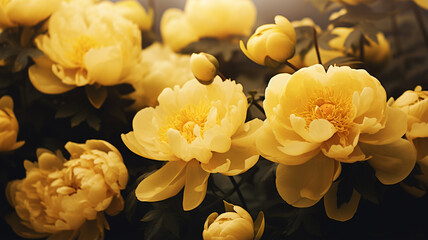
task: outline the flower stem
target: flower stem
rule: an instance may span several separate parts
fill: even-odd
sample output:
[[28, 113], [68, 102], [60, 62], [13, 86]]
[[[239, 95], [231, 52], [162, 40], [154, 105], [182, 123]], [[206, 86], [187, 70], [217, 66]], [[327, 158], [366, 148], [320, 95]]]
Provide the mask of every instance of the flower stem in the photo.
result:
[[225, 81], [226, 79], [226, 77], [220, 72], [216, 73], [221, 77], [222, 81]]
[[233, 185], [236, 192], [237, 192], [238, 196], [239, 197], [243, 207], [248, 210], [246, 203], [241, 191], [240, 192], [239, 186], [235, 180], [233, 176], [229, 176], [229, 178]]
[[360, 61], [363, 62], [364, 65], [365, 56], [364, 51], [365, 42], [365, 38], [363, 34], [361, 34], [360, 39], [359, 45], [360, 51]]
[[422, 15], [421, 15], [419, 7], [415, 4], [417, 3], [412, 3], [413, 7], [414, 14], [417, 21], [425, 42], [426, 47], [428, 48], [428, 34], [423, 21]]
[[298, 71], [300, 69], [298, 68], [292, 64], [288, 61], [287, 61], [284, 63], [295, 71]]
[[317, 34], [316, 28], [314, 26], [313, 31], [313, 37], [314, 45], [316, 52], [319, 64], [321, 64], [322, 66], [322, 64], [319, 48]]
[[255, 100], [251, 103], [255, 106], [256, 106], [257, 109], [265, 116], [266, 116], [265, 112], [262, 106]]

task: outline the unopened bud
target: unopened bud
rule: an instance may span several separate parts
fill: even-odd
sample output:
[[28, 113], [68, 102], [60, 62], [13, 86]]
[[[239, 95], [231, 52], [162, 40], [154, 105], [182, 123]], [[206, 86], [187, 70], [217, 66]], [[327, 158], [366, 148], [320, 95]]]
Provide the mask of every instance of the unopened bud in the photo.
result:
[[211, 84], [216, 75], [218, 74], [219, 64], [218, 60], [213, 56], [209, 54], [201, 52], [200, 54], [193, 53], [190, 60], [191, 69], [196, 79], [201, 83], [207, 85]]

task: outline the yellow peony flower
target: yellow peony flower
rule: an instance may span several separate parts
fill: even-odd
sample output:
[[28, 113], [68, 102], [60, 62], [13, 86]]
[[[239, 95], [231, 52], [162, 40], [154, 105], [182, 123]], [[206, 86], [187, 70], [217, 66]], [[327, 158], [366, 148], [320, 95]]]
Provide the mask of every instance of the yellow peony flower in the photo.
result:
[[332, 0], [336, 2], [345, 3], [351, 5], [368, 4], [370, 4], [376, 1], [377, 0]]
[[275, 24], [268, 24], [258, 27], [253, 35], [249, 39], [247, 43], [247, 48], [245, 48], [244, 44], [241, 40], [240, 46], [245, 55], [253, 61], [261, 65], [273, 66], [277, 66], [293, 56], [295, 51], [296, 39], [296, 33], [291, 23], [284, 17], [279, 15], [275, 17]]
[[184, 187], [183, 207], [185, 211], [195, 209], [205, 198], [209, 173], [219, 173], [229, 176], [237, 175], [246, 171], [258, 161], [259, 156], [255, 148], [254, 141], [255, 134], [261, 123], [258, 118], [244, 124], [248, 104], [241, 85], [229, 80], [222, 82], [218, 76], [211, 85], [202, 85], [196, 79], [186, 82], [183, 87], [165, 88], [158, 97], [159, 105], [155, 108], [144, 108], [137, 113], [133, 120], [133, 131], [122, 135], [122, 140], [129, 149], [135, 153], [144, 157], [167, 162], [162, 168], [140, 182], [135, 191], [138, 200], [151, 202], [164, 200], [175, 195]]
[[49, 94], [60, 94], [79, 86], [92, 85], [110, 86], [121, 83], [138, 61], [141, 51], [141, 35], [137, 26], [117, 12], [114, 4], [110, 2], [103, 2], [96, 4], [89, 1], [73, 1], [63, 3], [61, 8], [51, 16], [48, 27], [49, 33], [37, 36], [35, 42], [38, 48], [44, 52], [46, 56], [35, 59], [36, 64], [29, 68], [29, 77], [34, 86], [41, 92]]
[[424, 0], [413, 0], [416, 4], [420, 6], [420, 7], [428, 10], [428, 1]]
[[17, 120], [13, 111], [13, 99], [9, 96], [4, 96], [0, 98], [0, 152], [6, 152], [14, 150], [20, 147], [24, 144], [24, 141], [17, 142], [17, 138], [19, 127]]
[[403, 93], [400, 97], [395, 100], [391, 98], [388, 103], [393, 107], [401, 110], [407, 114], [407, 127], [406, 138], [409, 139], [416, 149], [417, 153], [417, 159], [418, 163], [421, 168], [422, 174], [414, 176], [420, 181], [425, 191], [428, 189], [428, 153], [427, 149], [428, 143], [428, 91], [422, 91], [422, 86], [417, 86], [414, 91], [409, 90]]
[[265, 225], [263, 212], [260, 212], [258, 217], [254, 224], [250, 214], [241, 207], [230, 204], [226, 202], [225, 203], [226, 212], [219, 215], [215, 212], [209, 215], [204, 224], [203, 237], [204, 240], [224, 239], [247, 240], [256, 240], [260, 239], [263, 233]]
[[103, 214], [104, 210], [108, 215], [116, 215], [123, 209], [124, 203], [120, 190], [125, 188], [128, 177], [128, 173], [121, 156], [117, 149], [107, 142], [100, 140], [88, 140], [85, 144], [67, 143], [65, 147], [71, 154], [71, 159], [66, 162], [60, 154], [56, 155], [45, 149], [37, 149], [38, 162], [23, 161], [26, 172], [26, 178], [10, 182], [7, 187], [6, 194], [10, 203], [16, 209], [16, 214], [6, 219], [17, 234], [26, 238], [38, 238], [51, 235], [51, 238], [68, 239], [80, 238], [103, 239], [104, 229], [109, 227]]
[[178, 52], [185, 47], [191, 43], [199, 40], [199, 37], [189, 23], [184, 12], [182, 10], [174, 8], [170, 8], [165, 11], [162, 16], [160, 26], [160, 30], [162, 38], [164, 44], [170, 47], [173, 51]]
[[60, 5], [62, 0], [4, 0], [0, 2], [0, 27], [2, 28], [15, 27], [20, 25], [27, 26], [31, 26], [35, 25], [43, 20], [48, 18]]
[[143, 7], [138, 1], [134, 0], [124, 0], [115, 3], [115, 10], [121, 14], [119, 15], [121, 15], [130, 20], [138, 25], [141, 30], [144, 30], [149, 31], [151, 28], [153, 24], [154, 18], [154, 12], [152, 8], [150, 8], [147, 12]]
[[155, 43], [143, 50], [141, 56], [139, 64], [134, 68], [133, 72], [127, 81], [133, 85], [135, 91], [128, 96], [135, 101], [131, 109], [139, 110], [147, 106], [155, 107], [158, 103], [157, 98], [164, 88], [173, 87], [176, 85], [182, 86], [186, 82], [194, 78], [190, 66], [190, 57], [187, 55], [177, 54], [167, 47], [159, 43]]
[[228, 0], [218, 0], [214, 1], [210, 0], [187, 0], [185, 7], [185, 11], [186, 17], [189, 23], [199, 37], [206, 37], [223, 38], [236, 35], [248, 36], [250, 34], [256, 19], [257, 11], [254, 3], [250, 0], [236, 0], [232, 1]]
[[[249, 35], [256, 19], [256, 8], [251, 0], [237, 0], [233, 1], [225, 0], [219, 0], [215, 1], [207, 0], [187, 0], [184, 11], [175, 8], [167, 9], [164, 13], [161, 20], [160, 29], [163, 41], [167, 45], [171, 47], [174, 51], [178, 52], [189, 44], [195, 42], [204, 37], [223, 38], [240, 35], [247, 36]], [[241, 14], [236, 14], [238, 12]]]
[[191, 56], [190, 63], [193, 75], [199, 82], [206, 85], [212, 83], [212, 82], [217, 75], [218, 74], [219, 64], [218, 60], [213, 56], [209, 54], [202, 52], [198, 54], [194, 53]]
[[[267, 118], [260, 130], [256, 144], [262, 156], [272, 161], [279, 163], [276, 174], [277, 191], [286, 202], [296, 207], [308, 207], [314, 205], [329, 191], [328, 202], [336, 202], [335, 188], [330, 188], [341, 172], [341, 163], [353, 163], [359, 161], [367, 161], [375, 169], [377, 178], [384, 184], [394, 184], [403, 180], [414, 167], [416, 158], [414, 150], [409, 142], [401, 138], [406, 131], [406, 115], [399, 110], [386, 105], [386, 92], [378, 80], [371, 76], [364, 70], [354, 70], [348, 67], [330, 67], [327, 72], [318, 64], [298, 71], [292, 75], [286, 74], [278, 74], [271, 79], [266, 89], [265, 100], [263, 104]], [[358, 204], [343, 206], [338, 211], [337, 204], [325, 204], [327, 215], [331, 218], [343, 221], [350, 219], [355, 211]], [[357, 192], [353, 199], [360, 197]]]

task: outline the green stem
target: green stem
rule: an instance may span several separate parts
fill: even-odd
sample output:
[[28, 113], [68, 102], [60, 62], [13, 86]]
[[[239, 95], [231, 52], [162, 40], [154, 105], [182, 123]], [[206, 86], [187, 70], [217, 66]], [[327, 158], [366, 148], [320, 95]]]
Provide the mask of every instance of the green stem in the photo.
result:
[[239, 197], [243, 207], [248, 210], [246, 203], [241, 191], [240, 192], [239, 186], [235, 180], [233, 176], [229, 176], [229, 178], [232, 183], [234, 187], [234, 190], [237, 192], [238, 196]]
[[220, 72], [216, 73], [221, 77], [222, 81], [225, 81], [226, 79], [226, 77]]
[[360, 61], [364, 63], [365, 57], [364, 49], [365, 43], [365, 38], [363, 34], [362, 35], [361, 33], [359, 46], [360, 50]]
[[318, 41], [317, 36], [317, 32], [315, 26], [313, 29], [313, 37], [314, 45], [316, 52], [319, 64], [323, 65], [322, 64], [322, 62], [319, 49]]
[[300, 69], [298, 68], [292, 64], [288, 61], [287, 61], [284, 63], [295, 71], [298, 71]]

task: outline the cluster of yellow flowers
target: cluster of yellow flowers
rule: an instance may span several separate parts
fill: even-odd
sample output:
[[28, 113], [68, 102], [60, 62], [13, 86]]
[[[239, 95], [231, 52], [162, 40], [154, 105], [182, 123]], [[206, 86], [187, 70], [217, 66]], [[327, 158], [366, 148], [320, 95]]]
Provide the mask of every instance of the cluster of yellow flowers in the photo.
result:
[[67, 162], [60, 153], [55, 154], [47, 149], [37, 149], [38, 162], [23, 161], [26, 172], [26, 178], [10, 182], [7, 187], [6, 194], [10, 204], [16, 209], [16, 214], [6, 218], [16, 233], [25, 238], [38, 238], [48, 236], [59, 239], [73, 239], [79, 235], [79, 239], [102, 239], [104, 234], [104, 228], [109, 229], [108, 224], [103, 214], [116, 215], [124, 208], [124, 201], [119, 191], [126, 187], [128, 174], [121, 155], [115, 147], [103, 140], [89, 140], [84, 144], [68, 142], [65, 146], [71, 156]]
[[[374, 169], [377, 179], [386, 186], [399, 183], [409, 175], [418, 160], [424, 174], [418, 178], [428, 190], [428, 93], [419, 86], [413, 91], [406, 91], [400, 98], [387, 100], [386, 92], [379, 81], [365, 70], [333, 65], [326, 68], [318, 63], [315, 45], [303, 56], [295, 54], [297, 26], [311, 26], [318, 35], [322, 30], [311, 20], [292, 22], [282, 16], [275, 16], [275, 23], [259, 26], [245, 44], [240, 40], [240, 48], [249, 59], [261, 65], [277, 68], [291, 63], [301, 69], [285, 69], [271, 78], [265, 91], [263, 106], [266, 117], [264, 121], [257, 118], [247, 121], [248, 100], [241, 84], [220, 74], [218, 60], [210, 54], [201, 53], [190, 56], [174, 53], [203, 37], [224, 38], [250, 35], [256, 18], [256, 8], [251, 0], [188, 0], [184, 10], [170, 9], [163, 14], [160, 28], [164, 44], [156, 43], [142, 50], [141, 30], [150, 30], [153, 24], [153, 9], [147, 11], [135, 1], [112, 2], [87, 0], [49, 1], [15, 0], [0, 2], [0, 27], [33, 26], [48, 18], [43, 27], [46, 31], [35, 38], [35, 44], [43, 53], [28, 70], [29, 79], [37, 90], [47, 94], [61, 94], [78, 87], [87, 87], [88, 97], [94, 107], [101, 108], [106, 94], [90, 90], [126, 83], [132, 84], [136, 91], [127, 97], [135, 100], [132, 110], [138, 110], [133, 119], [131, 131], [120, 137], [129, 150], [145, 158], [166, 162], [162, 167], [141, 181], [135, 190], [136, 199], [146, 202], [156, 202], [175, 196], [183, 189], [182, 209], [189, 211], [198, 207], [205, 199], [210, 174], [218, 173], [227, 176], [235, 176], [246, 172], [256, 164], [261, 156], [276, 164], [276, 189], [283, 200], [294, 207], [311, 207], [323, 199], [327, 216], [338, 221], [350, 220], [357, 210], [361, 195], [355, 188], [349, 201], [339, 206], [337, 196], [342, 166], [365, 161]], [[69, 160], [45, 149], [37, 149], [38, 163], [25, 160], [26, 178], [8, 183], [7, 199], [17, 212], [7, 220], [17, 234], [27, 238], [45, 237], [102, 239], [109, 226], [103, 214], [116, 215], [124, 208], [124, 201], [120, 192], [127, 186], [128, 174], [121, 155], [115, 147], [103, 140], [88, 140], [85, 144], [67, 143], [65, 147], [71, 155]], [[207, 217], [202, 235], [204, 239], [260, 239], [265, 224], [262, 212], [254, 223], [250, 214], [241, 207], [225, 203], [226, 213], [214, 213]], [[18, 123], [13, 111], [12, 97], [5, 96], [0, 99], [0, 153], [9, 152], [22, 146], [24, 142], [17, 142]], [[324, 63], [339, 56], [361, 56], [360, 49], [345, 49], [345, 41], [354, 29], [341, 27], [329, 29], [336, 37], [328, 41], [331, 49], [318, 51]], [[364, 48], [365, 61], [374, 65], [384, 65], [391, 57], [390, 46], [384, 35], [378, 32], [377, 43], [371, 40]], [[369, 4], [375, 0], [335, 0], [348, 5]], [[414, 1], [425, 7], [425, 1]]]

